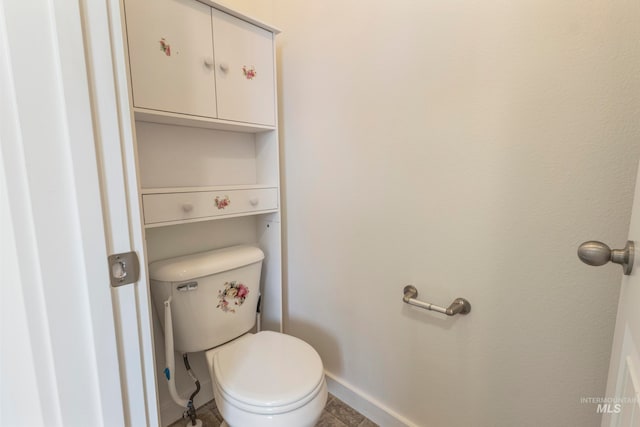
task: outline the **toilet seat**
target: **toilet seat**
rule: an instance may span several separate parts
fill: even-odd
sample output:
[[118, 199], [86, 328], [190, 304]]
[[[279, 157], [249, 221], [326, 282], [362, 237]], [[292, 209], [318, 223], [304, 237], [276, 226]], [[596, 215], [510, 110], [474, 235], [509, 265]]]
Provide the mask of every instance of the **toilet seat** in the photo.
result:
[[214, 384], [215, 391], [222, 397], [227, 404], [245, 412], [258, 415], [276, 415], [285, 413], [289, 413], [297, 409], [302, 407], [317, 397], [320, 392], [326, 387], [325, 382], [321, 381], [312, 392], [300, 399], [289, 404], [281, 406], [265, 406], [251, 405], [233, 398], [226, 393], [216, 384]]
[[211, 365], [215, 388], [228, 403], [241, 410], [256, 414], [279, 414], [292, 411], [303, 406], [316, 397], [325, 386], [323, 367], [320, 357], [310, 345], [299, 339], [288, 335], [267, 331], [247, 336], [220, 349], [213, 354]]

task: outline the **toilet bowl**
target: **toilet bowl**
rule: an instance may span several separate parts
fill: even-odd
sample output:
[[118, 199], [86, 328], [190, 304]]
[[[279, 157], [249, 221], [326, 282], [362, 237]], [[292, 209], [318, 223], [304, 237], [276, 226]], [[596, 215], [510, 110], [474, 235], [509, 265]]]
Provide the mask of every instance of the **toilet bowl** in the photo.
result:
[[[233, 427], [313, 427], [318, 420], [326, 403], [327, 391], [322, 362], [317, 352], [308, 344], [297, 338], [277, 332], [264, 331], [253, 334], [248, 332], [255, 326], [263, 252], [255, 246], [236, 246], [217, 250], [150, 263], [151, 292], [153, 301], [159, 313], [163, 311], [165, 302], [173, 307], [170, 312], [175, 350], [184, 353], [205, 351], [216, 404], [227, 425]], [[165, 319], [160, 315], [161, 326], [165, 329]]]
[[212, 349], [205, 353], [212, 380], [215, 399], [218, 409], [229, 427], [253, 426], [258, 427], [313, 427], [318, 420], [326, 403], [327, 392], [322, 363], [316, 351], [309, 345], [300, 339], [276, 332], [264, 331], [254, 335], [248, 334], [221, 348]]

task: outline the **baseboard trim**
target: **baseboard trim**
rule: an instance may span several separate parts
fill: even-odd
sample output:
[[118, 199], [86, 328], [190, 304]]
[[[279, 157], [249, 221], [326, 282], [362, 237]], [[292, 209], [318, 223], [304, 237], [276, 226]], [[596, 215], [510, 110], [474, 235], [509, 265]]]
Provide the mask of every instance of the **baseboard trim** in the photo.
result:
[[[387, 407], [383, 404], [351, 384], [340, 378], [331, 372], [325, 371], [326, 380], [329, 392], [380, 426], [389, 427], [421, 427]], [[165, 427], [181, 418], [184, 408], [181, 408], [170, 399], [168, 401], [162, 402], [160, 406], [161, 418], [161, 425]], [[213, 392], [210, 381], [201, 384], [201, 391], [196, 397], [195, 406], [199, 407], [213, 399]], [[180, 396], [188, 399], [188, 393]]]
[[329, 392], [380, 426], [389, 427], [421, 427], [387, 407], [383, 404], [352, 385], [326, 370], [325, 373]]

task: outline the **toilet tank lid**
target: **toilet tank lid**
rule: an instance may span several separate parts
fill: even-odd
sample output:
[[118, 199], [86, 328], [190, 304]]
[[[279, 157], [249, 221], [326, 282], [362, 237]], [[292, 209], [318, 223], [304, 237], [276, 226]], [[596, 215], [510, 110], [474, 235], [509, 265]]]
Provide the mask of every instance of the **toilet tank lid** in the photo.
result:
[[256, 263], [264, 259], [264, 254], [258, 247], [247, 245], [241, 245], [189, 255], [154, 262], [149, 265], [149, 270], [150, 278], [154, 280], [166, 282], [178, 282], [211, 275]]

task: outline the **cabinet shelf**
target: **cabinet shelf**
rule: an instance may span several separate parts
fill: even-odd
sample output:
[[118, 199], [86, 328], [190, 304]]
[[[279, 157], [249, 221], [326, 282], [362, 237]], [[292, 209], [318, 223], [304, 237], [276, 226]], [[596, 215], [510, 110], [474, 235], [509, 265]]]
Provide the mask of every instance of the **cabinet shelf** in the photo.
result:
[[186, 193], [205, 192], [218, 192], [238, 190], [273, 189], [278, 187], [274, 185], [269, 185], [252, 184], [248, 185], [229, 185], [207, 186], [179, 187], [170, 187], [148, 188], [142, 188], [140, 193], [143, 195], [148, 194]]
[[215, 216], [211, 216], [198, 218], [170, 221], [163, 222], [159, 223], [145, 224], [144, 227], [145, 229], [164, 227], [168, 226], [184, 224], [201, 222], [210, 221], [217, 221], [232, 218], [261, 215], [266, 214], [272, 214], [280, 211], [277, 209], [268, 209], [268, 210], [248, 212]]
[[205, 117], [175, 113], [157, 110], [135, 107], [134, 112], [136, 121], [144, 122], [157, 123], [187, 127], [191, 127], [229, 131], [247, 133], [258, 133], [276, 130], [274, 126], [232, 121]]

